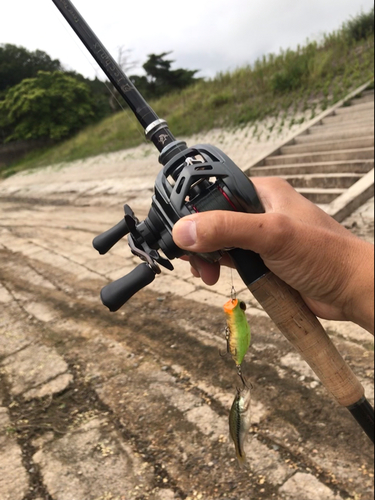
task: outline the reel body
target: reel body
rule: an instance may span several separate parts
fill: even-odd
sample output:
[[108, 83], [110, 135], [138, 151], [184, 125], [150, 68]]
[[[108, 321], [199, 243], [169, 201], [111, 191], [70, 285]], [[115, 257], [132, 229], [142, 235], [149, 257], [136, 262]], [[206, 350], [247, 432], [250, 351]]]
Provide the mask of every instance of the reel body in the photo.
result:
[[[153, 281], [156, 274], [161, 273], [159, 265], [173, 271], [173, 267], [170, 260], [189, 254], [175, 245], [172, 235], [173, 226], [180, 218], [192, 214], [206, 211], [219, 210], [236, 211], [250, 213], [263, 213], [264, 211], [252, 182], [235, 164], [232, 160], [219, 149], [210, 145], [199, 145], [183, 149], [179, 142], [179, 152], [172, 155], [161, 153], [160, 162], [168, 161], [158, 175], [155, 184], [151, 207], [147, 218], [140, 223], [132, 210], [125, 204], [125, 218], [111, 229], [94, 239], [93, 246], [102, 254], [107, 253], [112, 246], [129, 233], [128, 242], [133, 254], [139, 256], [145, 263], [137, 267], [135, 271], [115, 282], [106, 286], [101, 293], [102, 302], [112, 311], [116, 311], [139, 290]], [[199, 255], [208, 262], [217, 262], [222, 256], [222, 251]], [[159, 254], [160, 249], [166, 258]], [[246, 252], [247, 256], [253, 252]]]

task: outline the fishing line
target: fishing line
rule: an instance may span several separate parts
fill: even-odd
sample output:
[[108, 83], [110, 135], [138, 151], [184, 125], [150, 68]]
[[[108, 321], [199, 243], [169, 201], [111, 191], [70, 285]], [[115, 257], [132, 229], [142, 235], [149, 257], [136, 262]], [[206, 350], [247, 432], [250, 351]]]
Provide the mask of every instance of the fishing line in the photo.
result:
[[96, 77], [100, 82], [104, 84], [109, 93], [114, 99], [120, 107], [120, 112], [122, 112], [129, 122], [135, 124], [136, 129], [142, 139], [142, 142], [148, 144], [148, 142], [145, 136], [144, 131], [140, 126], [138, 122], [135, 118], [133, 113], [126, 107], [120, 102], [116, 94], [110, 86], [110, 82], [106, 80], [101, 80], [100, 76], [104, 75], [106, 76], [102, 69], [96, 64], [94, 64], [94, 59], [87, 52], [77, 38], [67, 24], [66, 24], [58, 13], [57, 10], [54, 14], [59, 23], [77, 48], [80, 53], [92, 68]]
[[231, 278], [231, 299], [232, 301], [236, 300], [237, 295], [236, 290], [234, 284], [233, 272], [233, 268], [230, 268]]

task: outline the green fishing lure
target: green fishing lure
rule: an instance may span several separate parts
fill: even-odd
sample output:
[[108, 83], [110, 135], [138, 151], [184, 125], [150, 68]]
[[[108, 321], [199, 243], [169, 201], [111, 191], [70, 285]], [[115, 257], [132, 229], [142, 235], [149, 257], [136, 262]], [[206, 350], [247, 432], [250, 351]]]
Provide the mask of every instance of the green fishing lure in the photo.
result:
[[227, 349], [231, 356], [237, 367], [239, 369], [250, 346], [251, 338], [251, 334], [250, 327], [247, 320], [245, 312], [246, 308], [246, 304], [238, 299], [231, 299], [223, 306], [227, 322], [226, 334], [227, 344]]

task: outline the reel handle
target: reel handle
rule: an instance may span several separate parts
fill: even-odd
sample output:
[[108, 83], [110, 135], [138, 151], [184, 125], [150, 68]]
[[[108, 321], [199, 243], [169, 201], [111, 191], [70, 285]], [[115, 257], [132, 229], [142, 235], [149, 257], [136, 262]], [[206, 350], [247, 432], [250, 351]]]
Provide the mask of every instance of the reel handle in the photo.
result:
[[130, 232], [130, 231], [124, 217], [118, 224], [101, 234], [94, 238], [93, 243], [93, 247], [98, 251], [100, 255], [104, 255], [119, 241]]
[[122, 278], [104, 287], [101, 292], [101, 299], [104, 305], [112, 312], [116, 312], [136, 293], [154, 281], [156, 274], [145, 262], [139, 265], [131, 272]]

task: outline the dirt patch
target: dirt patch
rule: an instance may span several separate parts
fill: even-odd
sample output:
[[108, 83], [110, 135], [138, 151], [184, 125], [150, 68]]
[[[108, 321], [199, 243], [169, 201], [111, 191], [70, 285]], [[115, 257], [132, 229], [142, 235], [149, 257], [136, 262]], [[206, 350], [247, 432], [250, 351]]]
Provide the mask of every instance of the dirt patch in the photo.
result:
[[[148, 496], [166, 486], [173, 491], [176, 498], [194, 497], [194, 491], [203, 493], [205, 498], [277, 498], [278, 486], [284, 483], [297, 471], [314, 475], [325, 486], [348, 497], [352, 485], [345, 473], [337, 477], [330, 469], [319, 467], [319, 457], [335, 449], [335, 456], [350, 469], [353, 461], [370, 467], [372, 456], [366, 437], [361, 435], [349, 414], [335, 405], [320, 386], [312, 389], [313, 377], [302, 376], [284, 362], [284, 373], [279, 372], [280, 360], [291, 352], [288, 344], [267, 318], [254, 318], [252, 324], [254, 348], [249, 355], [245, 371], [253, 386], [253, 400], [261, 402], [265, 410], [261, 421], [252, 427], [249, 443], [250, 470], [239, 473], [227, 432], [228, 407], [217, 394], [234, 396], [237, 379], [231, 360], [222, 358], [219, 353], [223, 340], [223, 315], [220, 309], [186, 301], [170, 294], [163, 297], [149, 291], [142, 292], [125, 306], [120, 314], [110, 314], [99, 305], [88, 303], [86, 298], [72, 300], [63, 291], [71, 276], [60, 277], [60, 290], [38, 289], [39, 300], [55, 311], [55, 321], [51, 323], [33, 319], [39, 341], [55, 349], [65, 360], [75, 379], [67, 391], [49, 398], [35, 399], [28, 403], [21, 397], [12, 398], [11, 418], [18, 441], [30, 460], [29, 468], [39, 470], [40, 485], [47, 484], [49, 491], [59, 491], [57, 498], [64, 499], [64, 482], [57, 483], [49, 480], [51, 457], [57, 455], [56, 468], [61, 461], [62, 448], [53, 443], [63, 439], [74, 440], [74, 430], [92, 420], [104, 418], [112, 432], [118, 432], [124, 442], [151, 467], [153, 479], [148, 486]], [[32, 294], [34, 285], [1, 269], [1, 279], [11, 284], [13, 293]], [[368, 359], [363, 356], [363, 350], [357, 348], [347, 352], [359, 373], [369, 371]], [[97, 283], [85, 282], [85, 295], [97, 295]], [[73, 448], [64, 460], [74, 461]], [[53, 271], [44, 265], [44, 273], [53, 277]], [[81, 473], [87, 478], [92, 472], [92, 467]], [[349, 449], [347, 444], [354, 434], [356, 438]], [[2, 253], [9, 264], [14, 257]], [[206, 333], [213, 343], [202, 342]], [[215, 387], [215, 397], [206, 389]], [[86, 492], [77, 476], [77, 484]], [[136, 498], [150, 498], [145, 494]]]

